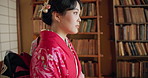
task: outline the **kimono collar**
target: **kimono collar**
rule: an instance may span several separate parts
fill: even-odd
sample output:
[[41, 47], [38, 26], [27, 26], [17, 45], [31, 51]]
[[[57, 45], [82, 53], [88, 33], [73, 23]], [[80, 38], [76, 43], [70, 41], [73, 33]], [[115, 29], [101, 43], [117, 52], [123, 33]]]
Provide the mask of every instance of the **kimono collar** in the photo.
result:
[[[65, 43], [65, 39], [64, 41], [57, 33], [50, 31], [44, 30], [46, 31], [41, 31], [40, 35], [41, 39], [41, 40], [46, 41], [52, 41], [53, 40], [57, 42], [55, 43], [57, 43], [62, 47], [66, 49], [70, 49], [67, 47], [66, 41]], [[69, 39], [67, 38], [66, 38], [67, 40]]]

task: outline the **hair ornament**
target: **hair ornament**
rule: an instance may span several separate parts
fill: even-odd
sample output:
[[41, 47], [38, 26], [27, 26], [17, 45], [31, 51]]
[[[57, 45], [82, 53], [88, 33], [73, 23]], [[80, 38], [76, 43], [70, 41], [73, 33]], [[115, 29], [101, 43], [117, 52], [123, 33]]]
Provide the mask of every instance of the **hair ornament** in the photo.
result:
[[48, 1], [44, 3], [44, 5], [40, 11], [46, 13], [49, 11], [47, 10], [51, 8], [51, 5], [48, 4], [49, 0], [46, 0]]

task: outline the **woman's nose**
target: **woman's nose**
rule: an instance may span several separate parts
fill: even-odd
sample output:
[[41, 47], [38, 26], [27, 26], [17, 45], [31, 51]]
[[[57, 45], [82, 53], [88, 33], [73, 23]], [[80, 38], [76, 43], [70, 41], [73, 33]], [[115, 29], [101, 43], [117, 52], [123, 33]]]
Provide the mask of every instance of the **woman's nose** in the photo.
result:
[[81, 19], [79, 15], [78, 22], [81, 22]]

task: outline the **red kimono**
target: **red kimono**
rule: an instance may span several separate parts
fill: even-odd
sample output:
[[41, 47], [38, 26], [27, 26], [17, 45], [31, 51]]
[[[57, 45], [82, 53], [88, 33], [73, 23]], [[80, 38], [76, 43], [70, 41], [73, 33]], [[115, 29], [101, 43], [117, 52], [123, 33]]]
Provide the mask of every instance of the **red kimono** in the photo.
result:
[[30, 68], [30, 77], [33, 78], [83, 78], [79, 76], [83, 73], [81, 73], [81, 66], [77, 55], [74, 49], [74, 48], [68, 39], [69, 48], [68, 46], [65, 42], [60, 36], [55, 33], [51, 31], [42, 31], [40, 34], [41, 39], [39, 44], [35, 51], [32, 54], [32, 56]]

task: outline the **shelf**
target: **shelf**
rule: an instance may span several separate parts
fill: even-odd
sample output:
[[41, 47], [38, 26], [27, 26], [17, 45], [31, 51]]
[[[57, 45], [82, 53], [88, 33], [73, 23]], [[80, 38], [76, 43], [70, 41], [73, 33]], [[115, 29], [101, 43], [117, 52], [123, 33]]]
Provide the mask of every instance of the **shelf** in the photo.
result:
[[88, 34], [88, 35], [92, 34], [96, 34], [97, 36], [98, 32], [80, 32], [77, 34]]
[[94, 19], [98, 17], [96, 16], [80, 16], [81, 19], [85, 19], [92, 18]]
[[123, 25], [135, 24], [148, 24], [148, 22], [144, 22], [146, 23], [115, 23], [118, 25], [122, 24]]
[[148, 7], [148, 5], [115, 5], [115, 7]]
[[43, 4], [45, 2], [43, 1], [35, 1], [37, 2], [33, 2], [33, 4]]
[[83, 3], [90, 2], [96, 2], [96, 0], [79, 0]]
[[148, 56], [117, 56], [117, 59], [120, 60], [148, 60]]
[[98, 57], [98, 55], [77, 55], [80, 57]]
[[33, 20], [41, 20], [41, 18], [33, 18]]
[[148, 42], [148, 40], [115, 40], [118, 42], [122, 41], [123, 42]]
[[68, 38], [73, 39], [97, 39], [97, 34], [68, 34]]
[[[142, 63], [144, 61], [148, 61], [148, 57], [147, 53], [148, 51], [147, 49], [148, 45], [147, 34], [148, 36], [147, 29], [148, 24], [147, 17], [147, 10], [148, 4], [141, 4], [147, 2], [144, 0], [113, 0], [113, 6], [112, 4], [113, 14], [113, 25], [114, 25], [112, 30], [114, 31], [114, 34], [111, 34], [114, 36], [114, 40], [113, 54], [115, 55], [114, 60], [115, 74], [115, 78], [143, 78], [145, 71], [140, 71], [143, 70], [144, 66]], [[134, 73], [135, 74], [134, 76], [130, 73]], [[135, 71], [131, 71], [132, 68]], [[130, 71], [126, 71], [129, 70], [131, 70]]]

